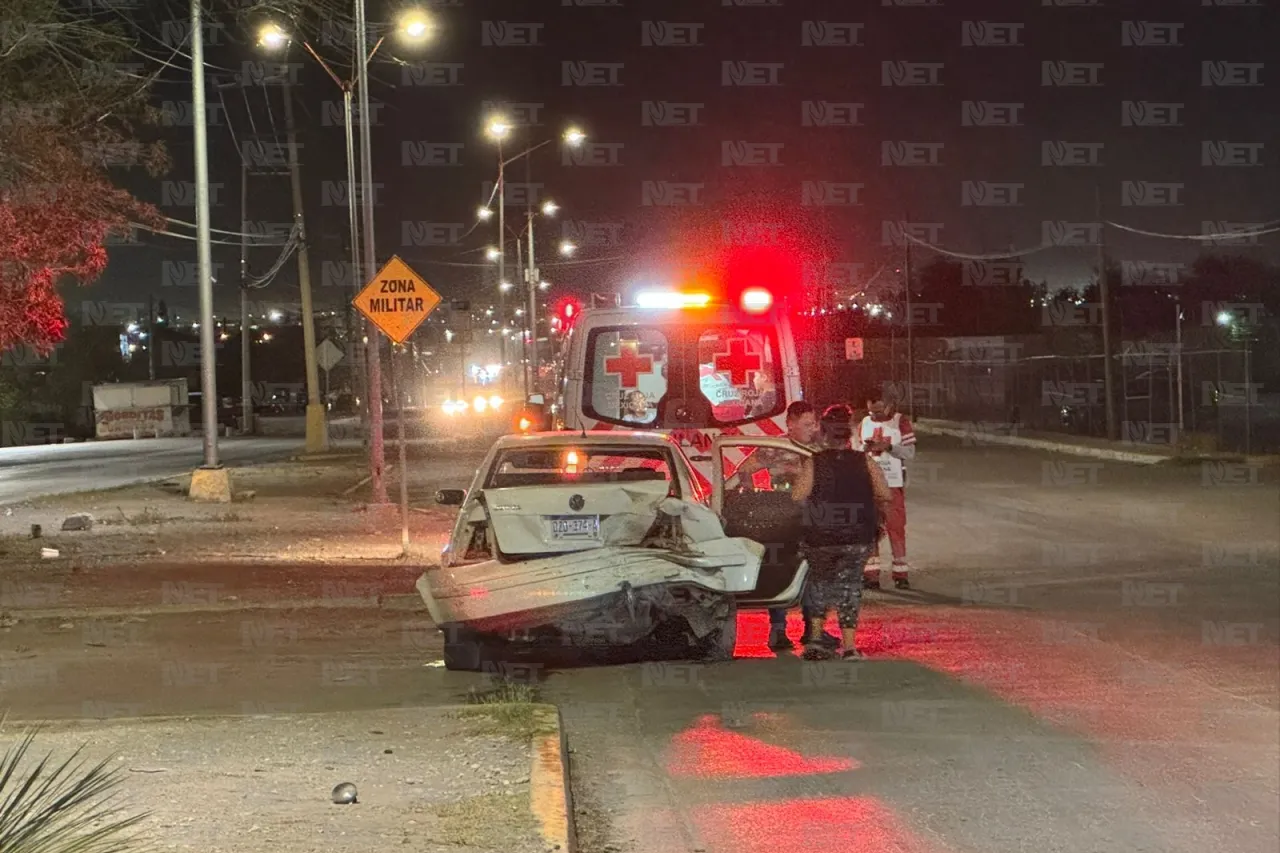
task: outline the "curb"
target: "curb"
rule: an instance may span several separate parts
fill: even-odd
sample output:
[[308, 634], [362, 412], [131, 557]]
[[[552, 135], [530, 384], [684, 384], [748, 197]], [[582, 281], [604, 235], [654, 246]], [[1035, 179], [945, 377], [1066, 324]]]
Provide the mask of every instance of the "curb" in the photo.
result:
[[1175, 457], [1167, 455], [1118, 450], [1008, 435], [987, 434], [975, 435], [973, 430], [950, 426], [943, 422], [927, 419], [913, 424], [919, 431], [971, 440], [976, 444], [998, 444], [1035, 449], [1129, 463], [1150, 465], [1168, 461]]
[[573, 827], [571, 803], [571, 788], [568, 763], [568, 752], [559, 709], [552, 705], [542, 705], [535, 712], [540, 723], [550, 730], [548, 734], [535, 735], [532, 742], [532, 761], [530, 777], [530, 806], [547, 850], [576, 853], [576, 838]]

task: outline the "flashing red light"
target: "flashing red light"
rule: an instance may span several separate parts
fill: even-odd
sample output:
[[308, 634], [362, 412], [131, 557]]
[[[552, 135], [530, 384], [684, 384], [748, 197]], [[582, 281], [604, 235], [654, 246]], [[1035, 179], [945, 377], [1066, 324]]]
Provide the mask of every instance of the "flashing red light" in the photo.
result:
[[740, 302], [743, 311], [753, 314], [759, 314], [767, 312], [773, 306], [773, 297], [771, 292], [763, 288], [753, 287], [743, 291]]

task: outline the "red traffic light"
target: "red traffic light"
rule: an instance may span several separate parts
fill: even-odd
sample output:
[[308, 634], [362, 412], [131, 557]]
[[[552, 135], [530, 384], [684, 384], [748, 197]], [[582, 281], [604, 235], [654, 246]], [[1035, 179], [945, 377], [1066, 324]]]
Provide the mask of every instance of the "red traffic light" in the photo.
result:
[[582, 309], [582, 305], [578, 300], [571, 298], [565, 298], [556, 307], [555, 312], [558, 329], [561, 333], [567, 332], [574, 321]]

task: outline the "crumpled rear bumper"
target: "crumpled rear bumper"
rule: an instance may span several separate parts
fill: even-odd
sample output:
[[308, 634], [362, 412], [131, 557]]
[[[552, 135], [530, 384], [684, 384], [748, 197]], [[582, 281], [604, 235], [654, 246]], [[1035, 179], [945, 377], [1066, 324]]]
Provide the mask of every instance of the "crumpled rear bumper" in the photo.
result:
[[486, 633], [506, 634], [549, 628], [561, 633], [596, 633], [615, 638], [647, 633], [655, 619], [672, 614], [686, 616], [692, 626], [709, 604], [755, 588], [764, 548], [751, 540], [727, 538], [699, 544], [699, 553], [635, 547], [605, 547], [558, 556], [508, 563], [492, 561], [426, 570], [416, 585], [434, 622], [440, 627], [460, 625]]

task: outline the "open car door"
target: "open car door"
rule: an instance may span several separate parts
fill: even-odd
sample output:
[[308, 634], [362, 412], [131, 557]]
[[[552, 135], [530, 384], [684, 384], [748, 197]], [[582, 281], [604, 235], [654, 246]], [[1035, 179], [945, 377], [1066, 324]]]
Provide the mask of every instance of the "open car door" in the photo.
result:
[[791, 488], [801, 464], [812, 453], [784, 437], [744, 436], [720, 436], [714, 441], [712, 453], [712, 508], [721, 519], [726, 536], [748, 538], [764, 546], [765, 552], [756, 587], [752, 592], [739, 595], [739, 605], [756, 607], [791, 606], [800, 599], [807, 568], [799, 552], [803, 526], [801, 508], [792, 498]]

